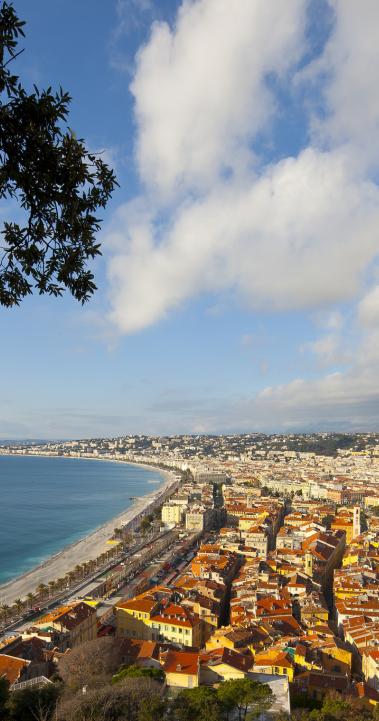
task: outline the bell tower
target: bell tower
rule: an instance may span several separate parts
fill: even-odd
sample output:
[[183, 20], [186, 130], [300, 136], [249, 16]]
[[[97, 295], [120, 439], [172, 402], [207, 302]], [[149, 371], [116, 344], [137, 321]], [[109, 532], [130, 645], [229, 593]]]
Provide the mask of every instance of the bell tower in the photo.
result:
[[305, 574], [310, 577], [312, 578], [313, 576], [313, 557], [311, 553], [307, 552], [305, 555]]
[[360, 512], [360, 508], [359, 506], [355, 506], [353, 510], [353, 539], [361, 534], [361, 523]]

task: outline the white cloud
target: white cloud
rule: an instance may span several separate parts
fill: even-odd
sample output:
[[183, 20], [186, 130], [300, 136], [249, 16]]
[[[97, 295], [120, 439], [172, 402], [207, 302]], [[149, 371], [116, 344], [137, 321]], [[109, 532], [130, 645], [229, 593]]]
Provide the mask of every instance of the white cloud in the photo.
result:
[[[253, 401], [249, 403], [251, 412], [250, 422], [259, 420], [263, 427], [275, 426], [283, 429], [312, 427], [325, 428], [331, 427], [343, 429], [354, 429], [377, 428], [379, 421], [379, 390], [375, 382], [376, 374], [373, 368], [363, 368], [358, 372], [355, 368], [349, 372], [329, 374], [315, 381], [295, 380], [288, 384], [264, 391]], [[249, 425], [248, 416], [245, 411], [244, 417]]]
[[[281, 4], [279, 13], [277, 0], [240, 0], [232, 6], [228, 0], [186, 0], [181, 6], [173, 29], [165, 23], [155, 23], [148, 43], [140, 50], [133, 84], [137, 124], [137, 156], [141, 177], [149, 190], [145, 197], [119, 209], [108, 237], [110, 244], [118, 248], [109, 265], [111, 320], [121, 332], [133, 332], [153, 324], [196, 294], [232, 291], [239, 300], [253, 308], [275, 310], [319, 308], [356, 296], [361, 290], [362, 276], [378, 252], [379, 188], [370, 181], [361, 162], [356, 164], [359, 121], [365, 118], [365, 110], [356, 110], [356, 121], [342, 125], [349, 108], [349, 92], [358, 101], [365, 63], [370, 64], [375, 50], [371, 31], [366, 48], [366, 20], [359, 19], [354, 1], [335, 2], [336, 26], [319, 64], [311, 67], [310, 75], [319, 77], [329, 62], [329, 80], [323, 89], [329, 114], [323, 125], [323, 134], [328, 136], [330, 148], [324, 151], [313, 145], [294, 158], [287, 158], [259, 172], [251, 166], [251, 139], [272, 120], [276, 101], [266, 82], [268, 72], [281, 76], [293, 70], [304, 49], [305, 1], [294, 0]], [[358, 76], [354, 75], [355, 59], [362, 45], [363, 58]], [[374, 3], [369, 2], [369, 15], [376, 13]], [[353, 39], [350, 57], [348, 51], [351, 34]]]
[[379, 387], [377, 381], [379, 370], [379, 334], [367, 338], [352, 367], [344, 372], [329, 373], [320, 378], [313, 380], [298, 378], [288, 383], [272, 387], [268, 386], [254, 396], [248, 395], [237, 398], [208, 398], [191, 396], [191, 403], [187, 397], [177, 397], [175, 403], [162, 401], [151, 408], [153, 424], [158, 428], [167, 428], [167, 424], [174, 424], [173, 433], [176, 425], [194, 433], [201, 422], [202, 432], [274, 431], [337, 430], [344, 431], [377, 430], [379, 423]]
[[327, 359], [334, 357], [339, 345], [339, 339], [336, 335], [332, 334], [328, 334], [320, 338], [315, 341], [307, 343], [304, 347], [304, 349], [308, 349], [317, 355], [318, 355]]
[[338, 153], [322, 153], [308, 148], [295, 159], [287, 159], [270, 168], [259, 179], [240, 182], [217, 183], [205, 198], [179, 207], [170, 222], [161, 241], [157, 242], [152, 225], [139, 220], [134, 225], [126, 207], [117, 224], [115, 232], [120, 237], [131, 236], [127, 250], [114, 256], [109, 265], [113, 308], [112, 319], [122, 331], [129, 332], [141, 329], [161, 319], [170, 310], [198, 293], [233, 289], [242, 301], [255, 308], [281, 310], [313, 307], [354, 297], [360, 286], [362, 273], [377, 252], [377, 229], [379, 222], [379, 189], [374, 185], [350, 174], [346, 157]]
[[379, 285], [370, 290], [360, 302], [358, 306], [358, 316], [359, 320], [363, 326], [375, 326], [379, 328]]
[[[322, 55], [297, 76], [321, 93], [321, 114], [309, 118], [310, 145], [294, 157], [288, 157], [261, 168], [254, 154], [254, 142], [259, 132], [269, 133], [278, 102], [266, 76], [275, 77], [285, 83], [296, 75], [305, 45], [305, 0], [290, 0], [280, 4], [275, 0], [184, 0], [174, 26], [156, 22], [148, 43], [140, 51], [131, 88], [135, 101], [137, 130], [136, 159], [146, 194], [118, 210], [107, 238], [113, 253], [109, 263], [111, 321], [120, 332], [131, 333], [156, 323], [196, 295], [208, 293], [232, 296], [246, 306], [263, 311], [310, 309], [321, 318], [326, 335], [308, 348], [321, 358], [335, 360], [346, 321], [335, 307], [341, 300], [355, 303], [364, 291], [368, 270], [379, 253], [379, 192], [375, 173], [379, 160], [379, 97], [376, 91], [376, 69], [379, 63], [379, 5], [376, 0], [366, 0], [364, 10], [356, 0], [329, 0], [336, 20]], [[349, 370], [311, 381], [299, 379], [226, 406], [230, 427], [269, 427], [274, 417], [283, 428], [334, 421], [356, 427], [379, 423], [376, 383], [379, 367], [379, 338], [371, 330], [356, 348]], [[361, 325], [374, 328], [379, 319], [379, 289], [372, 290], [362, 299], [357, 312]], [[221, 404], [215, 417], [202, 411], [201, 423], [211, 430], [220, 430]]]
[[233, 4], [228, 0], [185, 0], [180, 7], [174, 30], [164, 22], [154, 24], [150, 41], [138, 54], [136, 75], [130, 87], [134, 96], [138, 126], [137, 157], [141, 176], [147, 185], [156, 192], [172, 194], [183, 188], [207, 188], [222, 172], [244, 168], [251, 158], [246, 141], [251, 138], [269, 122], [275, 108], [275, 99], [264, 80], [269, 73], [283, 75], [301, 57], [305, 7], [303, 0], [287, 0], [278, 7], [277, 0], [239, 0]]
[[333, 32], [321, 58], [306, 71], [307, 81], [311, 76], [322, 78], [325, 103], [322, 121], [315, 126], [322, 140], [330, 146], [348, 144], [357, 162], [377, 163], [379, 159], [379, 95], [376, 91], [379, 54], [379, 3], [375, 0], [365, 0], [364, 4], [351, 0], [328, 0], [335, 13], [335, 24]]

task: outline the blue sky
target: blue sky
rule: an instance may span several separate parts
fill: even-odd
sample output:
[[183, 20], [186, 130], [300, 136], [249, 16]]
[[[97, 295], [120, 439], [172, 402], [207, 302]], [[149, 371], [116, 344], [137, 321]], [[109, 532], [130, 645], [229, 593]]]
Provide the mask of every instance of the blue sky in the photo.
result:
[[17, 59], [17, 71], [26, 85], [63, 87], [73, 96], [69, 126], [114, 165], [120, 185], [105, 213], [102, 231], [103, 255], [94, 265], [99, 292], [84, 308], [70, 298], [29, 297], [19, 309], [0, 309], [2, 393], [0, 405], [0, 438], [80, 437], [146, 433], [379, 429], [379, 265], [379, 194], [377, 184], [379, 156], [379, 107], [375, 77], [379, 51], [379, 5], [373, 0], [358, 5], [354, 0], [289, 0], [285, 4], [272, 0], [189, 0], [185, 4], [171, 0], [54, 0], [15, 1], [19, 16], [26, 20], [25, 52]]

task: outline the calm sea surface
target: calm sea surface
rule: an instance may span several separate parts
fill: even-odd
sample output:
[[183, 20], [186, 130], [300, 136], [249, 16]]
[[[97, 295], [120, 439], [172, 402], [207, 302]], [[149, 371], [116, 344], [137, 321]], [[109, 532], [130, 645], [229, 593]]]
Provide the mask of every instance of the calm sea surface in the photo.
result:
[[149, 484], [150, 480], [164, 480], [159, 472], [131, 465], [80, 459], [41, 457], [16, 457], [0, 455], [0, 584], [29, 570], [67, 545], [80, 538], [128, 508], [132, 503], [129, 496], [142, 496], [157, 489], [159, 484]]

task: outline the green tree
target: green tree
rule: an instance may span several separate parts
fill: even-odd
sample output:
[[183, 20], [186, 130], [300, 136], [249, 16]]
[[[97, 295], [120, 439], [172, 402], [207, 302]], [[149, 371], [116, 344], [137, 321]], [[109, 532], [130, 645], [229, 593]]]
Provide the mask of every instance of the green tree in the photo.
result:
[[142, 520], [140, 526], [141, 531], [144, 535], [150, 528], [150, 524], [151, 525], [149, 520], [148, 517], [145, 516]]
[[[321, 709], [318, 713], [317, 720], [326, 721], [367, 721], [372, 718], [372, 714], [371, 709], [366, 706], [365, 702], [360, 699], [356, 699], [343, 697], [336, 692], [330, 691], [325, 697], [322, 704]], [[316, 714], [313, 715], [316, 719]]]
[[8, 604], [4, 604], [0, 607], [1, 609], [2, 615], [4, 622], [6, 621], [9, 616], [10, 612], [10, 607]]
[[245, 678], [242, 679], [230, 680], [221, 684], [218, 689], [218, 697], [227, 715], [232, 711], [237, 708], [239, 721], [245, 721], [245, 719], [255, 719], [261, 713], [268, 710], [272, 704], [272, 692], [270, 686]]
[[164, 700], [161, 696], [154, 696], [141, 699], [138, 715], [138, 721], [162, 721], [165, 715], [166, 705]]
[[30, 592], [27, 594], [28, 607], [31, 608], [35, 599], [34, 593]]
[[40, 583], [36, 590], [37, 595], [42, 598], [46, 596], [48, 591], [48, 586], [47, 588], [46, 584]]
[[34, 719], [37, 721], [50, 721], [53, 717], [55, 711], [60, 690], [60, 686], [53, 684], [38, 689], [28, 688], [10, 693], [6, 707], [8, 715], [6, 717], [7, 721], [30, 721]]
[[162, 669], [158, 668], [140, 667], [136, 665], [129, 666], [123, 666], [112, 678], [112, 683], [117, 683], [121, 681], [126, 678], [150, 678], [156, 681], [160, 682], [164, 682], [165, 675]]
[[17, 49], [20, 36], [24, 36], [24, 22], [19, 20], [11, 3], [4, 1], [0, 7], [0, 199], [11, 201], [19, 206], [17, 221], [4, 222], [0, 247], [0, 304], [8, 307], [16, 305], [36, 288], [40, 294], [61, 295], [66, 288], [80, 302], [88, 300], [96, 288], [92, 273], [87, 267], [88, 262], [101, 253], [95, 238], [100, 226], [97, 210], [105, 207], [117, 183], [114, 173], [97, 154], [89, 153], [82, 139], [78, 139], [67, 124], [71, 97], [61, 89], [54, 94], [50, 88], [41, 91], [34, 86], [34, 93], [27, 93], [13, 71], [13, 62], [22, 50]]
[[19, 598], [15, 600], [14, 604], [16, 607], [18, 613], [21, 613], [25, 605], [25, 602], [21, 599]]
[[6, 706], [9, 696], [9, 684], [8, 680], [4, 677], [0, 677], [0, 720], [2, 721], [7, 718]]
[[196, 688], [181, 691], [176, 697], [172, 705], [171, 712], [171, 717], [172, 721], [220, 721], [222, 718], [222, 707], [218, 698], [217, 692], [212, 687], [201, 686]]

